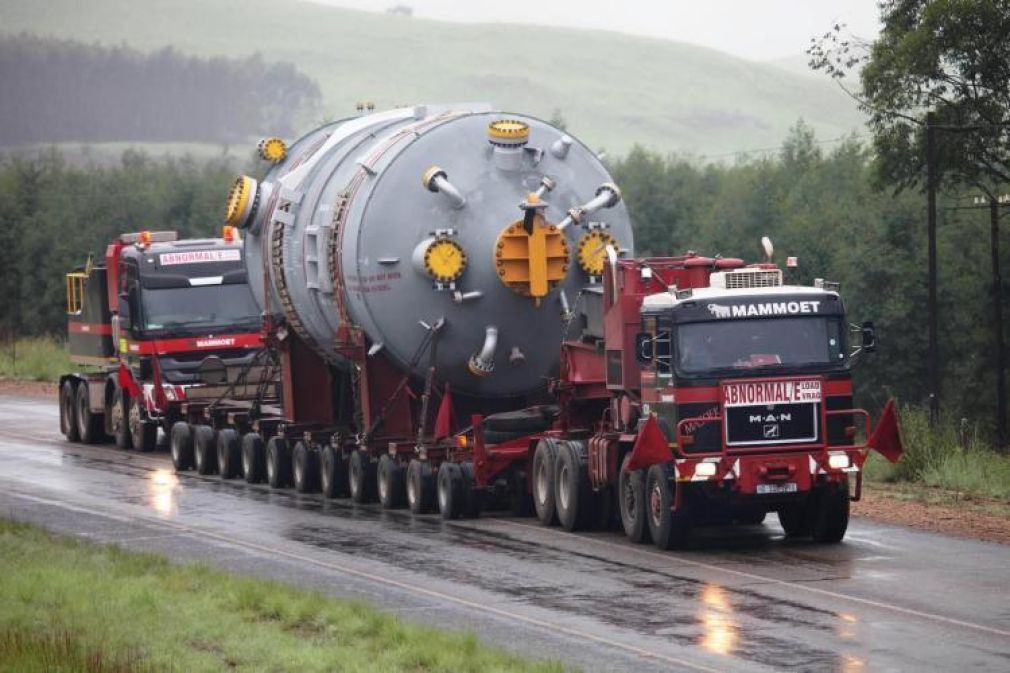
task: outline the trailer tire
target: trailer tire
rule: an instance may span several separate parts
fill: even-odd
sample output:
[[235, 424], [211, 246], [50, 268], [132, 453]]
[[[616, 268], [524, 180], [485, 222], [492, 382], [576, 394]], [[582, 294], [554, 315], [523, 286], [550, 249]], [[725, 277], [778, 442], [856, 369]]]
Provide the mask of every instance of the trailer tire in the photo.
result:
[[380, 504], [385, 509], [393, 509], [402, 508], [405, 503], [405, 469], [389, 454], [382, 454], [379, 459], [376, 470], [376, 488]]
[[422, 514], [432, 512], [435, 504], [435, 490], [434, 475], [430, 462], [414, 458], [409, 462], [406, 475], [407, 483], [407, 501], [412, 514]]
[[175, 471], [180, 472], [192, 469], [194, 465], [194, 443], [192, 427], [186, 421], [177, 421], [172, 427], [170, 433], [170, 453]]
[[538, 441], [534, 453], [532, 470], [533, 476], [532, 490], [535, 510], [541, 525], [548, 526], [557, 523], [556, 501], [554, 488], [556, 465], [558, 450], [557, 444], [553, 439], [543, 438]]
[[244, 478], [247, 483], [262, 483], [266, 477], [266, 462], [264, 441], [261, 435], [254, 432], [244, 434], [241, 441], [241, 446], [243, 473]]
[[292, 454], [292, 472], [294, 487], [298, 493], [313, 493], [319, 491], [319, 455], [306, 440], [299, 440], [295, 444]]
[[456, 463], [445, 461], [439, 467], [436, 479], [436, 490], [438, 510], [443, 519], [448, 520], [459, 518], [462, 514], [463, 486], [462, 474], [459, 465]]
[[80, 438], [79, 429], [77, 418], [77, 409], [75, 389], [72, 379], [67, 378], [60, 387], [59, 396], [60, 430], [69, 442], [78, 442]]
[[217, 471], [217, 449], [215, 431], [210, 425], [194, 425], [193, 434], [195, 465], [197, 473], [203, 475], [211, 475]]
[[651, 537], [658, 548], [663, 550], [680, 549], [686, 546], [692, 524], [690, 507], [686, 497], [682, 499], [681, 507], [674, 511], [672, 509], [675, 494], [674, 489], [681, 486], [674, 486], [672, 466], [667, 463], [651, 465], [646, 475], [647, 517]]
[[348, 461], [348, 480], [350, 493], [352, 501], [359, 504], [371, 502], [375, 499], [375, 467], [367, 453], [360, 449], [354, 449]]
[[548, 429], [557, 415], [557, 407], [535, 407], [516, 411], [497, 413], [484, 418], [484, 431], [513, 434], [518, 432], [518, 436], [534, 434]]
[[130, 438], [134, 448], [141, 452], [148, 453], [154, 451], [157, 443], [158, 429], [157, 423], [143, 419], [142, 398], [129, 398], [127, 403], [128, 411], [128, 422]]
[[576, 441], [560, 441], [558, 445], [558, 450], [554, 482], [555, 502], [558, 521], [566, 531], [572, 532], [589, 528], [596, 512], [594, 493], [589, 481], [586, 451], [584, 443]]
[[274, 436], [266, 444], [266, 474], [269, 485], [275, 489], [286, 488], [291, 482], [291, 466], [290, 453], [287, 442], [283, 437]]
[[645, 482], [645, 471], [641, 470], [628, 471], [626, 466], [630, 459], [630, 453], [623, 460], [619, 476], [618, 489], [618, 501], [622, 526], [628, 539], [634, 543], [646, 543], [652, 540], [647, 519], [647, 514]]
[[799, 538], [811, 536], [811, 520], [809, 507], [811, 499], [815, 496], [810, 494], [803, 501], [789, 504], [780, 508], [777, 513], [780, 524], [788, 538]]
[[320, 459], [320, 475], [321, 489], [325, 498], [342, 498], [348, 496], [348, 478], [347, 461], [332, 446], [328, 445], [322, 448]]
[[476, 481], [474, 464], [470, 462], [459, 463], [462, 480], [462, 496], [463, 494], [461, 513], [462, 518], [471, 519], [479, 517], [483, 506], [484, 491], [477, 488]]
[[216, 441], [217, 459], [220, 477], [224, 479], [230, 479], [241, 476], [242, 460], [241, 449], [238, 432], [231, 428], [226, 428], [218, 431]]
[[847, 485], [827, 485], [820, 490], [812, 504], [814, 508], [811, 514], [811, 534], [814, 541], [821, 543], [838, 543], [843, 539], [847, 529], [850, 511], [850, 504]]
[[104, 415], [91, 412], [89, 388], [87, 381], [82, 381], [77, 384], [75, 395], [76, 413], [76, 420], [78, 428], [78, 437], [81, 442], [87, 444], [96, 444], [104, 438]]
[[128, 413], [127, 407], [129, 402], [128, 396], [118, 384], [114, 389], [110, 406], [110, 412], [111, 428], [114, 438], [116, 447], [125, 450], [132, 448], [132, 440], [129, 430], [127, 417]]

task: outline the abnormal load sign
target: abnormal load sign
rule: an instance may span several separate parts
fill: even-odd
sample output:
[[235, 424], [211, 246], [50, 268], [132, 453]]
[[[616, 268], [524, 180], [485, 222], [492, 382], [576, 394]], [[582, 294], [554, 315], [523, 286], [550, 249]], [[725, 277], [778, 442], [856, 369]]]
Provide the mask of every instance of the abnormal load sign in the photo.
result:
[[822, 398], [821, 380], [817, 379], [805, 380], [769, 381], [737, 382], [724, 384], [724, 403], [726, 407], [805, 403], [820, 403]]
[[189, 251], [164, 253], [159, 255], [159, 263], [163, 266], [206, 263], [240, 261], [242, 252], [238, 249], [219, 249], [215, 250]]

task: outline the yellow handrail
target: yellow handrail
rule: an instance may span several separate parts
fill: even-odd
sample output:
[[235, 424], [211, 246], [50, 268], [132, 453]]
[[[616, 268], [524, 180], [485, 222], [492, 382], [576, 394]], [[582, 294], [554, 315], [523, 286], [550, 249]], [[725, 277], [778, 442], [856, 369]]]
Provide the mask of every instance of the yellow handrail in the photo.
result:
[[84, 294], [84, 285], [87, 278], [87, 273], [83, 272], [71, 272], [66, 274], [66, 309], [68, 314], [80, 314], [83, 308]]

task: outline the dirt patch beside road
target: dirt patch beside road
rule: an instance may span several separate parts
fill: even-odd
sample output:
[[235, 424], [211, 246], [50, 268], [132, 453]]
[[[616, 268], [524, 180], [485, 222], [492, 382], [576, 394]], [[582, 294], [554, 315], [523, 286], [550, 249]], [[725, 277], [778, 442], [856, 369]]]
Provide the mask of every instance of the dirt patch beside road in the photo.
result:
[[876, 521], [901, 525], [956, 536], [1010, 545], [1010, 502], [958, 493], [912, 484], [889, 484], [865, 483], [861, 501], [852, 504], [852, 515]]
[[58, 384], [54, 382], [40, 381], [28, 381], [4, 379], [0, 379], [0, 395], [14, 395], [38, 398], [58, 399]]

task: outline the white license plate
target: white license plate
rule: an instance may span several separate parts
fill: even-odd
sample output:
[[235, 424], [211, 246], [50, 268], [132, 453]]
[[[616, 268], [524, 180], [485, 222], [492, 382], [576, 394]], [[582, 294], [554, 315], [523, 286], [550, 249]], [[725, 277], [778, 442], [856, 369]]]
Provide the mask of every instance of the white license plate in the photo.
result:
[[776, 484], [757, 484], [757, 494], [770, 494], [793, 493], [798, 491], [797, 483], [791, 482]]

